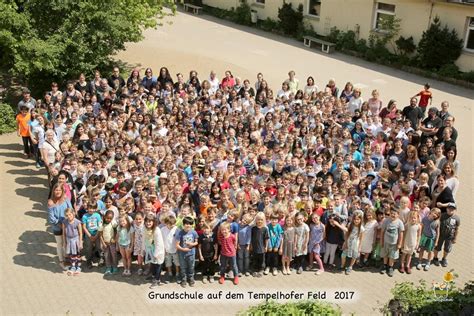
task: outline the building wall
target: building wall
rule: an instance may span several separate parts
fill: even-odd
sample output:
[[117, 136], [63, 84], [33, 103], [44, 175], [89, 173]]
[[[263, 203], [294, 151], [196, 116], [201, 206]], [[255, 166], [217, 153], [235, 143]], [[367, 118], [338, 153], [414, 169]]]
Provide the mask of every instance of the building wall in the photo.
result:
[[[443, 24], [447, 24], [449, 28], [455, 28], [461, 38], [465, 39], [468, 17], [474, 17], [474, 5], [449, 3], [445, 0], [383, 0], [379, 2], [395, 5], [395, 15], [401, 19], [401, 28], [400, 35], [407, 37], [412, 36], [417, 44], [421, 38], [423, 31], [427, 29], [435, 16], [439, 16]], [[322, 35], [328, 35], [332, 26], [344, 31], [354, 30], [359, 38], [368, 38], [374, 26], [376, 1], [372, 0], [321, 0], [321, 10], [319, 18], [308, 14], [309, 0], [286, 0], [292, 3], [295, 10], [302, 3], [304, 7], [304, 24], [312, 26], [315, 32]], [[258, 3], [254, 0], [247, 0], [253, 10], [257, 11], [258, 17], [261, 21], [269, 17], [278, 21], [278, 9], [282, 6], [283, 0], [267, 0], [264, 5]], [[463, 50], [462, 54], [456, 63], [462, 71], [474, 71], [474, 53]], [[238, 6], [240, 0], [203, 0], [204, 4], [225, 9]]]

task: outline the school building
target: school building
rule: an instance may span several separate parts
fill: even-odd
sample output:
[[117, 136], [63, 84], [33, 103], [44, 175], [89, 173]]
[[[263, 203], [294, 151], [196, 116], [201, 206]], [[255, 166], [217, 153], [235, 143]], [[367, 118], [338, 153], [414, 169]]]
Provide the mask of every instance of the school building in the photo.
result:
[[[461, 56], [456, 62], [461, 71], [474, 71], [474, 0], [385, 0], [381, 1], [365, 0], [285, 0], [292, 3], [294, 9], [303, 3], [305, 24], [311, 24], [316, 32], [321, 35], [328, 35], [332, 27], [345, 31], [353, 30], [359, 38], [367, 39], [372, 31], [380, 31], [380, 21], [391, 14], [401, 19], [401, 30], [399, 34], [405, 37], [413, 36], [416, 45], [418, 44], [424, 30], [428, 28], [434, 18], [439, 15], [442, 25], [447, 24], [450, 29], [454, 28], [458, 32], [458, 36], [464, 40], [464, 45]], [[258, 19], [263, 20], [267, 18], [278, 20], [278, 9], [282, 6], [283, 0], [247, 0], [253, 10], [257, 11]], [[239, 6], [242, 0], [202, 0], [203, 4], [210, 6], [228, 10]]]

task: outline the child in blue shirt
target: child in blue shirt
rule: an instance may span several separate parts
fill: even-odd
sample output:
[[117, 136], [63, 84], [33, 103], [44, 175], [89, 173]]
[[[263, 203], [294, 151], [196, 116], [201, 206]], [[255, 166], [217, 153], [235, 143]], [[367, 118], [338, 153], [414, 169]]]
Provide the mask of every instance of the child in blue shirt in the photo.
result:
[[198, 235], [193, 228], [194, 220], [192, 217], [186, 216], [183, 220], [183, 229], [178, 231], [175, 236], [176, 246], [177, 252], [179, 257], [180, 267], [181, 280], [178, 281], [184, 289], [186, 286], [187, 281], [192, 288], [195, 284], [194, 277], [195, 253], [195, 248], [198, 244]]
[[249, 268], [250, 260], [249, 250], [251, 239], [251, 228], [249, 225], [252, 221], [252, 216], [247, 213], [242, 218], [239, 226], [238, 235], [237, 261], [238, 264], [239, 276], [240, 278], [244, 274], [249, 277], [250, 274]]
[[279, 257], [282, 253], [282, 242], [283, 230], [279, 223], [279, 216], [277, 213], [273, 213], [270, 217], [270, 222], [267, 227], [268, 227], [269, 239], [266, 256], [266, 268], [264, 272], [265, 275], [269, 273], [272, 269], [272, 273], [275, 277], [278, 273], [277, 266], [279, 262]]
[[97, 210], [97, 203], [89, 202], [87, 206], [87, 212], [82, 218], [82, 222], [84, 234], [84, 250], [87, 262], [86, 263], [88, 269], [92, 269], [92, 259], [94, 250], [100, 250], [100, 244], [98, 236], [99, 227], [102, 225], [102, 219]]

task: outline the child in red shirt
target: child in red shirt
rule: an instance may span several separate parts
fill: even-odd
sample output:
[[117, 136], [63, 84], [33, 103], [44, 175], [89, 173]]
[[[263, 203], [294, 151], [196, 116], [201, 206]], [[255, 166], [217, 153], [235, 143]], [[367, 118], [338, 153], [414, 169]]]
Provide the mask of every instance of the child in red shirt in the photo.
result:
[[414, 98], [418, 96], [420, 96], [420, 98], [418, 106], [422, 109], [423, 113], [423, 115], [425, 114], [427, 106], [428, 106], [428, 100], [430, 105], [432, 104], [432, 94], [430, 90], [429, 92], [430, 86], [430, 84], [426, 83], [424, 86], [424, 90], [421, 91], [412, 98]]
[[219, 239], [219, 243], [221, 247], [220, 254], [220, 276], [219, 283], [223, 284], [225, 280], [225, 275], [226, 267], [230, 266], [234, 274], [234, 279], [233, 283], [236, 285], [239, 283], [237, 263], [236, 259], [237, 239], [236, 235], [231, 233], [230, 227], [230, 223], [225, 222], [220, 225], [220, 233], [222, 234]]

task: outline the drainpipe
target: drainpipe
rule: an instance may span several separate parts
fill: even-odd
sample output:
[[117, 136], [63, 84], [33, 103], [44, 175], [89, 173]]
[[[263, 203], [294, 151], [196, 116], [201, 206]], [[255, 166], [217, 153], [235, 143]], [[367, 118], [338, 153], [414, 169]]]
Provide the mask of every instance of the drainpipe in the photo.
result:
[[427, 29], [429, 28], [431, 24], [432, 16], [433, 9], [435, 2], [435, 0], [429, 0], [431, 4], [429, 18]]

